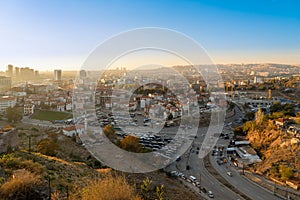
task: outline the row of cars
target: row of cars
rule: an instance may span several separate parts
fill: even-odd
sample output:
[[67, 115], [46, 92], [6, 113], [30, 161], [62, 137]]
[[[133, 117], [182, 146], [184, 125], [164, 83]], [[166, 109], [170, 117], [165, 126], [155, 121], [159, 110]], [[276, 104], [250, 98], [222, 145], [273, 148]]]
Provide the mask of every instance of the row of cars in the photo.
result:
[[117, 131], [117, 135], [120, 137], [124, 138], [128, 135], [133, 135], [139, 138], [140, 139], [140, 143], [143, 147], [150, 148], [154, 151], [156, 151], [160, 149], [172, 141], [172, 138], [166, 137], [162, 137], [158, 135], [151, 133], [143, 133], [145, 134], [139, 133], [133, 133], [127, 132]]
[[[213, 155], [216, 159], [217, 164], [219, 165], [226, 164], [228, 162], [226, 157], [224, 155], [224, 148], [223, 146], [219, 147], [215, 146], [213, 150], [212, 151], [212, 157]], [[232, 177], [232, 172], [228, 171], [226, 172], [228, 176]]]
[[201, 185], [199, 181], [198, 181], [196, 177], [192, 176], [192, 175], [188, 177], [186, 177], [183, 173], [175, 171], [171, 171], [171, 175], [177, 177], [178, 177], [184, 180], [193, 184], [194, 186], [199, 188], [202, 192], [207, 193], [210, 198], [214, 198], [214, 195], [212, 191], [208, 191], [203, 187], [201, 187]]

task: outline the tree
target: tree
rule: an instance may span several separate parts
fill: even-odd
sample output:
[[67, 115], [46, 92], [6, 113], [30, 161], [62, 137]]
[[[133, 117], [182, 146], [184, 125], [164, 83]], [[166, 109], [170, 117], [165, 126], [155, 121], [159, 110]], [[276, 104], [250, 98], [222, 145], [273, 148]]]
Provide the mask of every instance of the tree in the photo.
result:
[[244, 126], [239, 126], [234, 129], [234, 134], [235, 136], [242, 135], [244, 134], [243, 127]]
[[245, 118], [248, 120], [250, 120], [254, 119], [255, 115], [255, 113], [253, 112], [248, 112], [245, 114]]
[[252, 128], [253, 130], [253, 122], [249, 121], [247, 121], [243, 126], [243, 132], [247, 132], [251, 130]]
[[256, 123], [257, 125], [261, 125], [263, 123], [264, 117], [264, 113], [262, 109], [260, 108], [259, 108], [256, 114]]
[[55, 156], [56, 154], [56, 150], [58, 149], [58, 145], [53, 141], [49, 139], [44, 139], [40, 141], [37, 146], [37, 150], [38, 152], [43, 154], [46, 155], [51, 156]]
[[283, 180], [287, 180], [293, 177], [294, 175], [293, 169], [289, 167], [282, 165], [280, 165], [281, 177]]
[[283, 108], [280, 102], [275, 102], [270, 106], [270, 110], [272, 114], [274, 112], [278, 112], [282, 111]]
[[9, 122], [13, 122], [15, 123], [21, 121], [23, 117], [22, 114], [18, 108], [15, 107], [11, 108], [13, 107], [8, 107], [6, 110], [6, 115], [7, 119]]
[[168, 116], [168, 120], [172, 120], [173, 118], [173, 114], [171, 112]]
[[50, 108], [51, 107], [43, 102], [41, 102], [40, 106], [42, 109], [49, 110]]
[[140, 142], [140, 139], [139, 138], [134, 136], [129, 135], [125, 137], [121, 142], [121, 148], [128, 151], [135, 152], [140, 152], [142, 148], [142, 145], [138, 142]]
[[116, 140], [117, 137], [116, 136], [115, 130], [113, 126], [112, 125], [108, 125], [103, 128], [103, 132], [109, 140], [113, 141]]
[[283, 107], [283, 109], [284, 115], [289, 116], [295, 116], [295, 107], [291, 104], [285, 104]]

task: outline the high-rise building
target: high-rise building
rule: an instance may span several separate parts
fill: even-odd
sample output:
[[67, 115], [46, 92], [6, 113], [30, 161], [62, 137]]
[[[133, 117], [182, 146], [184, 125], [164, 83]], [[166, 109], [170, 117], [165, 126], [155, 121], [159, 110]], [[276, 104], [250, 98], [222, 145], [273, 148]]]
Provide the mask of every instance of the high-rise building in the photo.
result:
[[7, 68], [6, 75], [10, 77], [14, 76], [13, 75], [13, 65], [8, 65]]
[[30, 67], [24, 67], [26, 68], [21, 68], [20, 71], [20, 76], [22, 80], [27, 80], [25, 81], [31, 80], [34, 76], [34, 70], [29, 68]]
[[82, 79], [86, 78], [87, 74], [88, 73], [84, 70], [80, 70], [79, 74], [80, 78], [81, 79]]
[[60, 81], [62, 78], [62, 70], [58, 69], [54, 70], [54, 80], [56, 81]]
[[1, 94], [11, 89], [12, 79], [11, 77], [0, 76], [0, 94]]
[[20, 73], [20, 68], [19, 67], [15, 67], [15, 75], [17, 79], [19, 79]]

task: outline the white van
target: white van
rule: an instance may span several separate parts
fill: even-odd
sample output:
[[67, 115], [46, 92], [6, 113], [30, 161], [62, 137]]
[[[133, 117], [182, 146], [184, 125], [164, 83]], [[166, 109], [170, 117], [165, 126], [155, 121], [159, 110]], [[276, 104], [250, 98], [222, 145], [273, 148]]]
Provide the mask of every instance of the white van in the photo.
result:
[[189, 178], [192, 182], [196, 182], [197, 181], [196, 177], [192, 176], [189, 177]]

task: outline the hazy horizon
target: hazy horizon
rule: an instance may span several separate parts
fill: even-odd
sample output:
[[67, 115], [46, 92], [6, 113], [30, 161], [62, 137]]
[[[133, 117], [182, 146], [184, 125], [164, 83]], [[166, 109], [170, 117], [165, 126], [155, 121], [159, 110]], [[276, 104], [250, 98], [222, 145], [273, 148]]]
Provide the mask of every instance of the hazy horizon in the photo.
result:
[[[6, 20], [0, 20], [1, 29], [0, 34], [1, 41], [0, 52], [1, 56], [0, 63], [0, 71], [5, 71], [8, 64], [20, 67], [30, 67], [42, 71], [58, 69], [69, 70], [79, 70], [91, 52], [104, 41], [120, 33], [137, 28], [150, 27], [158, 27], [170, 29], [183, 33], [202, 45], [214, 63], [228, 64], [251, 63], [278, 63], [296, 65], [300, 65], [300, 42], [299, 38], [300, 32], [300, 14], [297, 9], [300, 3], [296, 1], [275, 1], [271, 0], [261, 1], [257, 0], [238, 2], [231, 0], [225, 2], [214, 0], [192, 1], [166, 1], [162, 3], [157, 1], [111, 1], [40, 1], [29, 0], [25, 1], [7, 1], [1, 2], [0, 11], [0, 18]], [[169, 60], [167, 66], [177, 65], [176, 61]], [[134, 62], [123, 63], [129, 67], [134, 66]]]

